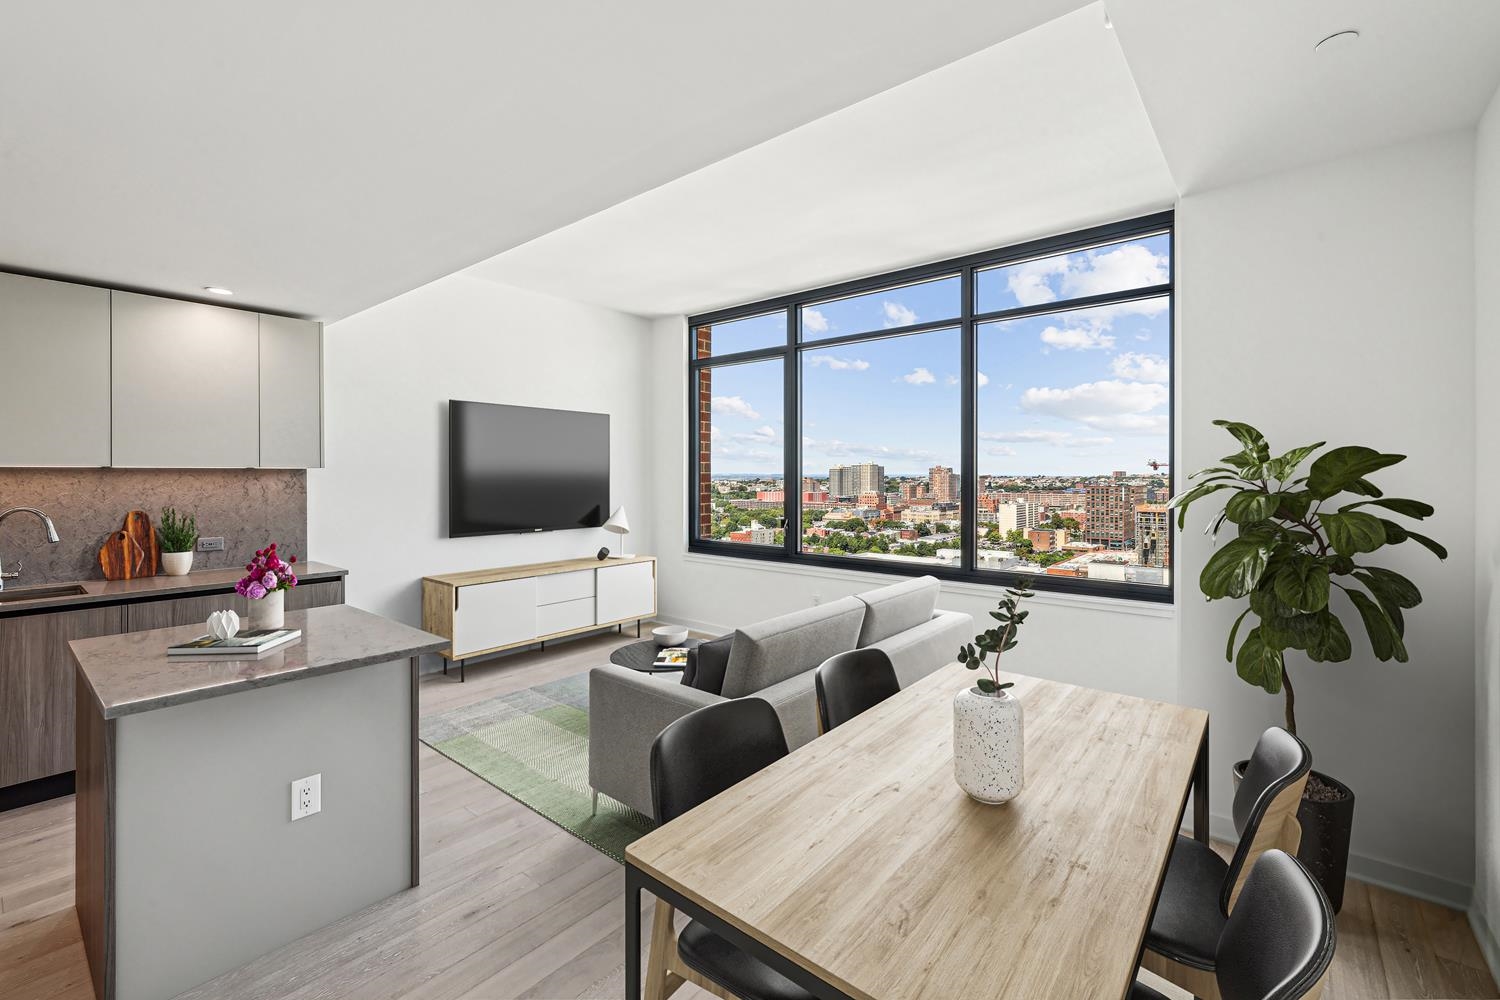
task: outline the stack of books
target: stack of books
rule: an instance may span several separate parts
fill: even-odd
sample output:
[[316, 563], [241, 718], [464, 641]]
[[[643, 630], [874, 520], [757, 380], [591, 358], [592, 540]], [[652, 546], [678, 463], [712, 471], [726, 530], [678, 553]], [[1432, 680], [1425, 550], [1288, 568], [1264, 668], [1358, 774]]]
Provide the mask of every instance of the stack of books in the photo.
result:
[[261, 629], [243, 632], [226, 639], [218, 639], [211, 635], [201, 636], [189, 642], [170, 646], [167, 651], [169, 656], [221, 655], [244, 658], [259, 656], [300, 638], [302, 632], [298, 629]]
[[681, 669], [686, 667], [688, 656], [688, 649], [684, 647], [667, 647], [659, 650], [652, 666], [657, 669]]

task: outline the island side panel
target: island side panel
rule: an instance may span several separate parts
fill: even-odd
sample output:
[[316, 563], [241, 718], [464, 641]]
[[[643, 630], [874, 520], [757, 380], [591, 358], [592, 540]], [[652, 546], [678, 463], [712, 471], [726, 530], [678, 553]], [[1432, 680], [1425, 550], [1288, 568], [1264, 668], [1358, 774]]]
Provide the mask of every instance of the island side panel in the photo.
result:
[[75, 904], [96, 998], [112, 1000], [114, 944], [113, 937], [113, 799], [114, 721], [104, 719], [85, 678], [78, 677], [75, 684], [76, 736]]
[[[403, 659], [121, 717], [116, 721], [116, 998], [140, 1000], [174, 995], [411, 885], [413, 812], [411, 660]], [[291, 781], [321, 773], [322, 811], [292, 822]]]

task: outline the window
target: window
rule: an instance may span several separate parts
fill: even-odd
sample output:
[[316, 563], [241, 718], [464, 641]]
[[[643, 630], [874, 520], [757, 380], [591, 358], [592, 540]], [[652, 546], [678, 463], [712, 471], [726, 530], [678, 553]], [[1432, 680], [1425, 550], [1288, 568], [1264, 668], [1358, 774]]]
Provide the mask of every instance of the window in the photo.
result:
[[694, 551], [832, 565], [998, 583], [1023, 575], [1035, 587], [1164, 601], [1171, 600], [1173, 527], [1165, 505], [1171, 495], [1172, 219], [1166, 214], [780, 298], [693, 319], [690, 546]]

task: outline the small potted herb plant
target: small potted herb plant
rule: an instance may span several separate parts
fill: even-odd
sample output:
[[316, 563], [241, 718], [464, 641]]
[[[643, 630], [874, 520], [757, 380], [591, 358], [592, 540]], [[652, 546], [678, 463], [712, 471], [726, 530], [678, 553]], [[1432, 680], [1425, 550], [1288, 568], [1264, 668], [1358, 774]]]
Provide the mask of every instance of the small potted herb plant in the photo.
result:
[[191, 570], [195, 547], [199, 537], [194, 514], [179, 515], [173, 507], [165, 507], [162, 512], [157, 534], [163, 572], [170, 576], [184, 576]]
[[[1183, 528], [1189, 506], [1215, 493], [1228, 492], [1228, 499], [1207, 530], [1216, 535], [1227, 521], [1236, 536], [1219, 547], [1200, 572], [1199, 587], [1207, 600], [1232, 599], [1246, 602], [1228, 634], [1225, 652], [1243, 681], [1283, 698], [1286, 729], [1296, 735], [1295, 699], [1287, 653], [1296, 651], [1313, 663], [1345, 662], [1353, 656], [1351, 633], [1363, 631], [1377, 660], [1406, 663], [1405, 614], [1423, 601], [1418, 586], [1398, 572], [1372, 564], [1377, 551], [1412, 540], [1443, 560], [1448, 552], [1437, 542], [1386, 515], [1419, 521], [1434, 514], [1432, 505], [1413, 499], [1387, 497], [1368, 477], [1406, 458], [1360, 446], [1335, 447], [1317, 456], [1303, 475], [1303, 466], [1326, 442], [1295, 448], [1275, 458], [1261, 431], [1241, 422], [1215, 420], [1240, 444], [1240, 450], [1190, 477], [1199, 483], [1171, 501]], [[1337, 911], [1342, 902], [1354, 807], [1354, 792], [1341, 782], [1315, 769], [1307, 784], [1298, 817], [1303, 833], [1299, 857], [1317, 878]], [[1252, 627], [1240, 633], [1247, 616]]]
[[1024, 782], [1022, 703], [1009, 692], [1014, 683], [1000, 681], [1000, 661], [1003, 654], [1018, 645], [1017, 633], [1030, 611], [1020, 610], [1020, 601], [1033, 596], [1020, 578], [990, 614], [999, 624], [975, 636], [974, 642], [960, 646], [957, 659], [969, 669], [985, 671], [974, 686], [958, 692], [954, 702], [954, 764], [957, 783], [973, 800], [988, 804], [1004, 803], [1019, 794]]

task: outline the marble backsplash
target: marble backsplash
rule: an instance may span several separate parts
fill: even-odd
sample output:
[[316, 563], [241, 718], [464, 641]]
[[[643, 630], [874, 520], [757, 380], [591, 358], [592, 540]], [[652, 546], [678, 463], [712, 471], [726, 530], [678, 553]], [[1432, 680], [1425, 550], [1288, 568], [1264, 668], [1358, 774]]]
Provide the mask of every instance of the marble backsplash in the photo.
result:
[[225, 551], [195, 553], [194, 570], [242, 566], [257, 548], [276, 540], [281, 551], [307, 558], [306, 472], [301, 470], [165, 470], [71, 469], [0, 469], [0, 510], [13, 506], [36, 506], [51, 516], [62, 541], [49, 545], [42, 524], [28, 514], [15, 514], [0, 523], [0, 562], [7, 572], [23, 565], [21, 579], [6, 582], [9, 588], [102, 578], [97, 553], [106, 536], [120, 527], [126, 512], [135, 508], [148, 512], [156, 524], [165, 505], [196, 516], [200, 536], [225, 538]]

